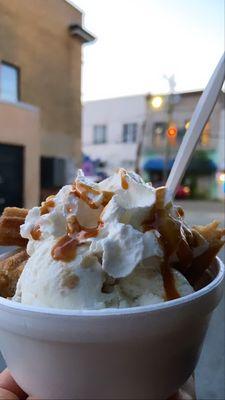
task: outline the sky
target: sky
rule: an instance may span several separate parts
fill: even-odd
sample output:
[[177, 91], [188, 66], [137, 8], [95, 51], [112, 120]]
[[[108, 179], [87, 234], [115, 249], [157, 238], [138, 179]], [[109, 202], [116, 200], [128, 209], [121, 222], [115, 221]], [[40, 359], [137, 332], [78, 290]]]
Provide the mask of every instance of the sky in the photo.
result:
[[93, 44], [83, 46], [82, 91], [82, 97], [83, 101], [139, 94], [154, 93], [164, 93], [168, 91], [168, 83], [162, 76], [175, 74], [176, 84], [176, 91], [186, 91], [205, 88], [210, 76], [225, 49], [224, 40], [224, 0], [69, 0], [84, 11], [83, 26], [97, 37]]

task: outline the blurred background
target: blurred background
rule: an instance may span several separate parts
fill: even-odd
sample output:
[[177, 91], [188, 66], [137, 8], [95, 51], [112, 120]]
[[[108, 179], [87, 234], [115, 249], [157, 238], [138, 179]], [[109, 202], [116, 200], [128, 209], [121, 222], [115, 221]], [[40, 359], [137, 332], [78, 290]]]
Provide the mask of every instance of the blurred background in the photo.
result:
[[[0, 0], [0, 214], [5, 206], [31, 207], [72, 180], [77, 169], [82, 166], [86, 175], [96, 181], [105, 178], [120, 166], [137, 171], [147, 180], [159, 187], [164, 183], [172, 166], [179, 146], [188, 129], [191, 117], [199, 98], [224, 50], [224, 1], [166, 0]], [[222, 89], [214, 110], [201, 136], [196, 152], [177, 192], [176, 199], [185, 209], [188, 222], [192, 224], [205, 224], [216, 218], [224, 224], [225, 177], [225, 95]], [[196, 373], [198, 399], [225, 399], [224, 384], [224, 301], [216, 311], [210, 327]], [[224, 261], [224, 251], [221, 255]]]

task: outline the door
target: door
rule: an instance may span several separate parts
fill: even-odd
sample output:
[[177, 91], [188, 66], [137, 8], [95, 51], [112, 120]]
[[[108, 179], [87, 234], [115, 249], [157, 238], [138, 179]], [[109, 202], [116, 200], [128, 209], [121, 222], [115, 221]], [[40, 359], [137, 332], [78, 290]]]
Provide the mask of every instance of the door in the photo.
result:
[[0, 213], [3, 211], [4, 207], [11, 206], [23, 207], [23, 205], [23, 147], [21, 146], [8, 145], [0, 143]]

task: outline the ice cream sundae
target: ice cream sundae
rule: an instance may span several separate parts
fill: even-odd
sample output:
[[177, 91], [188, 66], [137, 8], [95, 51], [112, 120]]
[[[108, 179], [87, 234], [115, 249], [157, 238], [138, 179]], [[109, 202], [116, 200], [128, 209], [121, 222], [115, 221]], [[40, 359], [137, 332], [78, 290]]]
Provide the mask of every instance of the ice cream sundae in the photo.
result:
[[[189, 228], [184, 221], [184, 213], [181, 208], [174, 206], [165, 187], [156, 189], [149, 183], [145, 183], [138, 174], [120, 168], [117, 173], [99, 183], [95, 183], [86, 178], [80, 169], [73, 184], [64, 186], [56, 195], [48, 197], [39, 207], [35, 207], [28, 211], [14, 208], [6, 208], [0, 220], [0, 244], [26, 246], [26, 252], [20, 248], [17, 252], [0, 262], [0, 288], [2, 296], [11, 297], [15, 301], [30, 305], [68, 309], [93, 309], [135, 307], [172, 300], [191, 293], [203, 273], [209, 266], [224, 242], [223, 238], [225, 230], [219, 229], [216, 221], [204, 227], [200, 226]], [[16, 275], [13, 280], [10, 274], [9, 262]], [[22, 262], [16, 263], [15, 258], [20, 258]]]

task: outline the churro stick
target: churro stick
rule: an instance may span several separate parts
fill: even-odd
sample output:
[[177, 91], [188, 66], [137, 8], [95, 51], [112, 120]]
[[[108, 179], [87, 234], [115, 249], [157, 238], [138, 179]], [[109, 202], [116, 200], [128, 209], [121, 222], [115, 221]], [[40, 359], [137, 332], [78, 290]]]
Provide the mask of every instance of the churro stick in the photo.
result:
[[27, 254], [25, 249], [19, 249], [17, 252], [12, 255], [0, 261], [0, 296], [5, 297], [11, 297], [14, 295], [16, 287], [17, 282], [23, 270], [25, 264], [28, 258], [28, 254]]
[[206, 246], [205, 250], [203, 252], [193, 259], [191, 265], [185, 273], [185, 275], [189, 282], [194, 286], [199, 281], [201, 277], [207, 269], [212, 263], [215, 257], [219, 251], [225, 243], [225, 228], [219, 228], [219, 221], [214, 221], [206, 226], [193, 226], [192, 232], [195, 236], [196, 244], [201, 244], [201, 239], [205, 240]]
[[27, 240], [21, 237], [20, 232], [20, 226], [24, 223], [28, 210], [22, 208], [10, 207], [5, 208], [1, 217], [0, 218], [0, 245], [7, 246], [13, 245], [18, 246], [26, 246]]
[[7, 217], [15, 217], [22, 218], [24, 221], [26, 217], [28, 212], [28, 209], [23, 208], [11, 207], [5, 207], [2, 216]]

